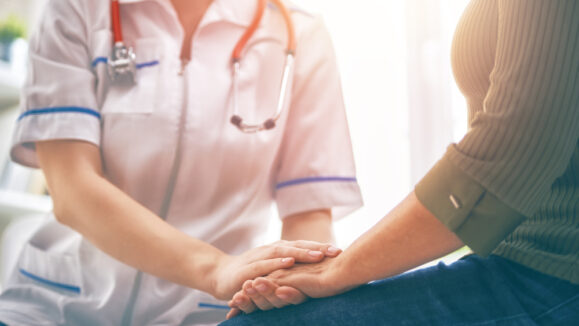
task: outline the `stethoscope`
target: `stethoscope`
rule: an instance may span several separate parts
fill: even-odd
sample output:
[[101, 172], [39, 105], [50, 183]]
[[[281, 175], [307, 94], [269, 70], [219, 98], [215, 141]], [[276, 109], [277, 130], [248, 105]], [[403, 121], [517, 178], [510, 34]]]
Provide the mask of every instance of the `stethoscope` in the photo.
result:
[[[229, 121], [242, 131], [247, 133], [251, 133], [274, 128], [283, 110], [289, 79], [293, 64], [296, 45], [295, 38], [294, 27], [288, 10], [281, 0], [271, 0], [281, 12], [286, 24], [288, 36], [287, 47], [285, 51], [285, 61], [278, 99], [277, 108], [275, 114], [261, 123], [250, 123], [244, 122], [239, 113], [238, 98], [238, 82], [242, 53], [248, 42], [251, 37], [257, 29], [262, 19], [268, 0], [258, 0], [258, 4], [252, 22], [238, 41], [232, 53], [232, 70], [233, 92], [232, 96], [233, 104], [233, 113]], [[111, 55], [108, 61], [108, 67], [109, 75], [113, 81], [122, 78], [127, 78], [134, 82], [136, 71], [136, 57], [133, 49], [124, 43], [122, 34], [120, 13], [118, 0], [111, 0], [111, 16], [113, 36], [113, 47]]]

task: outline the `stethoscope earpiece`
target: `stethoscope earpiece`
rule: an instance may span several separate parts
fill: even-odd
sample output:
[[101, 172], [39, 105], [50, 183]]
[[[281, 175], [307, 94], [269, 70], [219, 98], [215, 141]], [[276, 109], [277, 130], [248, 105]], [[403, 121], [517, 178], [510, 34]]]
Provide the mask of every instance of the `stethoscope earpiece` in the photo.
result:
[[233, 115], [230, 120], [231, 123], [239, 128], [241, 128], [242, 119], [241, 117], [237, 115]]
[[264, 126], [266, 130], [273, 129], [276, 125], [276, 124], [275, 120], [271, 119], [269, 119], [265, 121]]

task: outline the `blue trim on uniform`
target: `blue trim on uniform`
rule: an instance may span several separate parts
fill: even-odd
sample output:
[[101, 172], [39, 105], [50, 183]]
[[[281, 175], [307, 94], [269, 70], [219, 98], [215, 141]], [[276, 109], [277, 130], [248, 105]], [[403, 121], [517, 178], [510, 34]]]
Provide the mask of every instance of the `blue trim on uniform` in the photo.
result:
[[108, 62], [108, 58], [104, 57], [98, 57], [94, 59], [91, 65], [92, 65], [93, 69], [98, 63], [106, 63]]
[[136, 68], [139, 69], [146, 67], [154, 66], [159, 64], [160, 62], [157, 60], [152, 60], [154, 61], [140, 63], [136, 64]]
[[[152, 60], [154, 61], [150, 61], [136, 64], [136, 68], [139, 69], [146, 67], [154, 66], [159, 64], [160, 63], [159, 60]], [[108, 58], [106, 57], [96, 57], [92, 62], [92, 64], [91, 64], [93, 68], [97, 66], [100, 63], [104, 63], [105, 65], [108, 61]]]
[[21, 269], [20, 268], [20, 273], [25, 276], [29, 278], [38, 282], [64, 290], [70, 291], [79, 294], [81, 293], [81, 288], [77, 286], [66, 284], [56, 282], [45, 279], [26, 271], [27, 270]]
[[198, 304], [199, 309], [200, 308], [208, 308], [221, 309], [225, 309], [229, 310], [230, 308], [229, 306], [206, 303], [200, 302]]
[[22, 119], [27, 116], [34, 115], [48, 114], [59, 113], [79, 113], [91, 115], [101, 120], [101, 114], [98, 112], [92, 109], [81, 107], [53, 107], [51, 108], [47, 108], [35, 109], [29, 110], [23, 113], [18, 117], [18, 122]]
[[354, 177], [308, 177], [306, 178], [301, 178], [282, 182], [276, 185], [276, 189], [280, 189], [289, 186], [301, 184], [305, 183], [318, 182], [357, 182], [357, 179]]

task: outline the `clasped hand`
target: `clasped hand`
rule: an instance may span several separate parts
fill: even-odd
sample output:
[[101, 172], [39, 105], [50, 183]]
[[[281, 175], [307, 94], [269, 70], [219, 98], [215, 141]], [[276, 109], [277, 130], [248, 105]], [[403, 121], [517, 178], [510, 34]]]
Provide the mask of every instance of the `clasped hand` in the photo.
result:
[[310, 264], [296, 264], [291, 268], [277, 270], [264, 277], [259, 277], [253, 280], [244, 281], [242, 290], [238, 291], [229, 302], [231, 309], [227, 316], [228, 320], [241, 312], [250, 313], [258, 309], [263, 310], [269, 310], [275, 308], [280, 308], [292, 304], [298, 304], [304, 302], [309, 297], [316, 298], [336, 295], [355, 287], [341, 284], [339, 277], [339, 264], [336, 258], [329, 257], [318, 263]]
[[326, 244], [310, 241], [286, 241], [282, 240], [269, 245], [256, 248], [248, 251], [238, 256], [223, 255], [218, 261], [212, 274], [211, 282], [212, 294], [219, 299], [231, 299], [235, 293], [241, 289], [245, 281], [268, 275], [275, 271], [291, 267], [296, 263], [308, 264], [320, 262], [326, 257], [336, 257], [341, 251], [330, 244]]

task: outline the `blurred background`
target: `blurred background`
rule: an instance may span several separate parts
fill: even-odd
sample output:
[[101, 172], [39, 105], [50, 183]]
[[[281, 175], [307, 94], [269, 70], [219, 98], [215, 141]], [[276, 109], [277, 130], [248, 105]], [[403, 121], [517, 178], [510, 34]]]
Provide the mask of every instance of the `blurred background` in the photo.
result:
[[468, 1], [464, 0], [360, 0], [356, 1], [334, 0], [292, 0], [297, 6], [322, 15], [332, 37], [342, 78], [343, 89], [357, 169], [357, 175], [365, 203], [364, 207], [334, 224], [337, 244], [343, 249], [384, 216], [413, 189], [415, 185], [442, 155], [449, 144], [462, 138], [467, 128], [466, 104], [453, 79], [450, 61], [450, 50], [454, 29]]
[[[307, 11], [322, 15], [331, 34], [338, 59], [357, 168], [357, 174], [366, 206], [335, 223], [336, 242], [343, 249], [379, 220], [413, 189], [414, 184], [420, 179], [444, 152], [447, 145], [460, 139], [466, 130], [466, 104], [455, 85], [450, 64], [450, 49], [454, 28], [468, 0], [360, 0], [356, 1], [334, 0], [292, 0], [295, 5]], [[0, 237], [7, 225], [13, 221], [29, 218], [51, 209], [50, 199], [46, 194], [42, 173], [22, 167], [8, 161], [8, 152], [13, 126], [18, 114], [19, 93], [26, 71], [27, 38], [41, 15], [47, 0], [0, 0]], [[279, 238], [280, 223], [278, 219], [273, 219], [267, 239], [272, 241]], [[5, 246], [0, 251], [14, 250]]]

